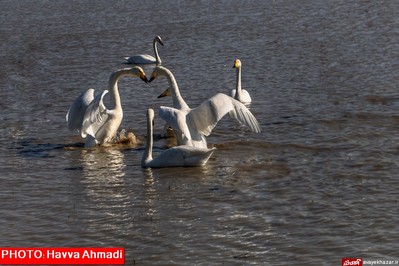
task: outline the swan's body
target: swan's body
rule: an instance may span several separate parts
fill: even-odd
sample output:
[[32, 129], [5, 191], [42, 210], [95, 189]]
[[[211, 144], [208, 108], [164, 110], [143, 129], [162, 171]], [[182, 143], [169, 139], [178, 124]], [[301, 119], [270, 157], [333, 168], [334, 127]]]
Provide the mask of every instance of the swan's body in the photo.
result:
[[164, 151], [160, 154], [154, 159], [152, 157], [153, 137], [153, 131], [154, 113], [153, 109], [148, 109], [147, 114], [147, 138], [146, 149], [143, 155], [141, 164], [144, 169], [150, 167], [155, 168], [168, 167], [191, 166], [198, 166], [205, 165], [208, 160], [213, 153], [215, 148], [211, 149], [194, 147], [185, 145], [177, 146], [168, 149]]
[[108, 92], [108, 90], [106, 90], [94, 97], [94, 90], [90, 89], [80, 95], [74, 102], [70, 108], [66, 116], [69, 130], [78, 130], [83, 138], [87, 138], [85, 145], [85, 147], [91, 147], [97, 144], [104, 144], [111, 141], [120, 125], [123, 117], [123, 112], [118, 87], [118, 80], [123, 76], [140, 77], [143, 81], [147, 82], [147, 79], [143, 70], [139, 67], [135, 67], [131, 68], [127, 68], [115, 71], [111, 76], [109, 80], [109, 89], [112, 105], [109, 109], [104, 105], [103, 98]]
[[221, 93], [217, 94], [204, 102], [196, 108], [192, 109], [188, 106], [180, 94], [176, 81], [171, 71], [166, 68], [161, 66], [155, 67], [150, 79], [150, 82], [158, 76], [164, 76], [168, 79], [169, 85], [168, 89], [173, 99], [173, 108], [161, 106], [159, 110], [160, 116], [176, 131], [181, 133], [181, 135], [176, 134], [176, 138], [179, 145], [186, 145], [198, 147], [207, 148], [205, 136], [209, 135], [218, 122], [225, 114], [229, 113], [231, 117], [250, 128], [254, 132], [260, 132], [260, 127], [258, 122], [251, 112], [243, 104], [229, 96]]
[[236, 89], [232, 89], [230, 95], [235, 99], [243, 103], [251, 103], [252, 101], [251, 97], [248, 92], [248, 91], [241, 88], [241, 61], [238, 59], [236, 59], [234, 63], [233, 68], [236, 68]]
[[160, 36], [156, 36], [153, 41], [153, 46], [155, 57], [155, 58], [152, 56], [148, 54], [139, 54], [132, 56], [123, 58], [127, 61], [124, 63], [137, 65], [146, 64], [155, 64], [160, 65], [162, 62], [160, 57], [158, 53], [157, 44], [158, 43], [160, 43], [163, 47], [163, 43], [162, 40]]

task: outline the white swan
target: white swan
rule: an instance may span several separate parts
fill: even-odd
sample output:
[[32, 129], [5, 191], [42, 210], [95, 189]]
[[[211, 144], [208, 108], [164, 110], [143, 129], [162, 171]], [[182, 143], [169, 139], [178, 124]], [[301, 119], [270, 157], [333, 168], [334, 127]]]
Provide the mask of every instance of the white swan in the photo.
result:
[[132, 56], [123, 58], [127, 61], [124, 63], [137, 65], [144, 64], [155, 64], [160, 65], [162, 62], [160, 57], [158, 53], [157, 44], [158, 43], [160, 43], [163, 47], [163, 43], [162, 40], [160, 36], [156, 36], [153, 40], [153, 47], [156, 58], [150, 55], [146, 54], [139, 54]]
[[108, 92], [108, 90], [106, 90], [94, 97], [94, 89], [89, 89], [81, 94], [72, 104], [66, 116], [69, 130], [78, 130], [83, 138], [87, 138], [85, 143], [85, 147], [91, 147], [97, 144], [104, 144], [112, 140], [120, 125], [122, 120], [123, 114], [120, 97], [118, 89], [118, 80], [123, 76], [140, 77], [143, 81], [148, 82], [144, 71], [139, 67], [132, 67], [118, 70], [112, 73], [109, 79], [109, 89], [112, 102], [112, 106], [108, 108], [104, 105], [103, 98]]
[[182, 135], [175, 134], [178, 144], [207, 148], [205, 136], [209, 135], [218, 122], [225, 114], [229, 113], [231, 117], [250, 128], [254, 132], [259, 133], [261, 130], [258, 122], [251, 112], [243, 104], [229, 96], [221, 93], [217, 94], [204, 102], [196, 108], [192, 109], [185, 102], [181, 95], [176, 81], [171, 71], [166, 68], [161, 66], [156, 66], [151, 75], [150, 82], [159, 76], [164, 76], [168, 79], [169, 85], [168, 91], [163, 95], [172, 95], [174, 108], [161, 106], [159, 109], [159, 114], [171, 127]]
[[155, 168], [168, 167], [191, 166], [198, 166], [205, 165], [208, 160], [213, 153], [216, 148], [211, 149], [194, 147], [185, 145], [177, 146], [168, 149], [164, 151], [160, 154], [154, 159], [152, 158], [153, 138], [154, 109], [148, 109], [147, 114], [147, 137], [146, 148], [142, 158], [141, 164], [144, 169], [150, 167]]
[[234, 63], [233, 68], [236, 68], [236, 89], [232, 89], [230, 95], [235, 99], [243, 103], [251, 103], [252, 101], [251, 97], [247, 90], [242, 89], [241, 86], [241, 61], [238, 59], [236, 59]]

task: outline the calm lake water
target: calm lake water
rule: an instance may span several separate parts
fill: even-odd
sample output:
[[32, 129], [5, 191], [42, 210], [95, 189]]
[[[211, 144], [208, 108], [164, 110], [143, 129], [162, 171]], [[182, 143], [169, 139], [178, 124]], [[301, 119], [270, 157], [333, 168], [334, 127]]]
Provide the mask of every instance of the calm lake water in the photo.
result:
[[[399, 159], [399, 1], [41, 1], [1, 1], [0, 32], [0, 87], [0, 246], [90, 246], [101, 247], [120, 246], [126, 248], [126, 265], [153, 265], [340, 265], [342, 256], [382, 259], [398, 259], [399, 219]], [[253, 100], [250, 108], [262, 127], [262, 134], [253, 134], [226, 116], [217, 126], [207, 141], [218, 148], [205, 167], [142, 170], [140, 162], [145, 146], [124, 145], [88, 150], [78, 147], [83, 142], [79, 135], [67, 130], [65, 116], [71, 103], [82, 91], [92, 87], [98, 90], [106, 89], [111, 71], [124, 67], [122, 57], [139, 53], [152, 53], [152, 38], [161, 35], [165, 45], [159, 49], [163, 64], [174, 73], [183, 96], [192, 108], [219, 92], [228, 92], [235, 84], [234, 59], [242, 59], [243, 86], [251, 93]], [[156, 98], [168, 85], [164, 77], [147, 85], [138, 79], [123, 78], [119, 85], [125, 114], [121, 127], [130, 130], [143, 140], [146, 134], [145, 109], [172, 104], [171, 98]], [[171, 140], [163, 139], [155, 141], [155, 153], [165, 149]], [[160, 135], [164, 124], [156, 115], [155, 132]], [[145, 67], [148, 77], [152, 68]]]

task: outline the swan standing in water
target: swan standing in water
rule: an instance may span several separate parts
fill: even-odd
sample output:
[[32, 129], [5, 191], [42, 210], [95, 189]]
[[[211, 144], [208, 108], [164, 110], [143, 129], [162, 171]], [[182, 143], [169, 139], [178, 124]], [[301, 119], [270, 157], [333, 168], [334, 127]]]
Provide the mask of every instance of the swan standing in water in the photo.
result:
[[153, 41], [153, 47], [156, 58], [150, 55], [146, 54], [140, 54], [123, 58], [127, 61], [124, 63], [137, 65], [144, 64], [155, 64], [160, 65], [162, 61], [158, 53], [157, 44], [158, 43], [162, 45], [163, 47], [163, 43], [162, 40], [160, 36], [156, 36]]
[[85, 147], [92, 147], [98, 144], [104, 144], [111, 141], [115, 135], [121, 123], [123, 115], [120, 96], [118, 89], [118, 80], [123, 76], [140, 77], [144, 82], [148, 82], [144, 71], [139, 67], [132, 67], [118, 70], [112, 73], [109, 79], [109, 87], [112, 105], [109, 109], [104, 105], [103, 98], [108, 92], [108, 90], [106, 90], [94, 97], [94, 89], [89, 89], [81, 94], [72, 104], [66, 116], [69, 130], [78, 130], [83, 138], [87, 138], [85, 143]]
[[161, 106], [159, 109], [159, 113], [162, 119], [166, 121], [173, 129], [182, 134], [176, 134], [176, 138], [179, 145], [186, 145], [198, 147], [207, 148], [207, 143], [205, 137], [209, 135], [220, 119], [227, 113], [241, 123], [247, 126], [251, 131], [259, 133], [261, 130], [258, 122], [251, 112], [240, 102], [225, 94], [219, 93], [205, 101], [196, 108], [192, 109], [185, 102], [181, 95], [176, 81], [171, 71], [162, 66], [156, 66], [151, 75], [150, 82], [159, 76], [164, 76], [168, 79], [169, 87], [160, 97], [164, 96], [171, 95], [173, 99], [173, 108]]
[[205, 165], [208, 160], [213, 153], [215, 148], [210, 149], [194, 147], [185, 145], [177, 146], [168, 149], [159, 154], [154, 160], [152, 156], [153, 140], [154, 109], [148, 109], [147, 114], [147, 137], [146, 148], [142, 158], [141, 164], [144, 169], [150, 167], [155, 168], [168, 167], [191, 166], [198, 166]]
[[236, 89], [232, 89], [230, 95], [235, 99], [243, 103], [251, 103], [252, 101], [251, 97], [248, 92], [248, 91], [241, 88], [241, 61], [238, 59], [236, 59], [234, 63], [233, 68], [236, 68]]

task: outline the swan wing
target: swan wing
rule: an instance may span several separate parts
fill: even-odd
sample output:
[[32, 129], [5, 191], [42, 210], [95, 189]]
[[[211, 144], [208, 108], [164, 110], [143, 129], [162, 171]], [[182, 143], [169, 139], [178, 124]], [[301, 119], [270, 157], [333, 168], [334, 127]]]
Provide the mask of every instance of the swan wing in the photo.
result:
[[232, 89], [230, 92], [230, 96], [233, 98], [235, 98], [236, 93], [236, 89]]
[[124, 63], [129, 64], [133, 64], [137, 65], [144, 64], [155, 64], [157, 59], [152, 56], [147, 54], [138, 54], [133, 56], [123, 58], [127, 61]]
[[247, 90], [241, 90], [241, 92], [240, 96], [237, 96], [236, 93], [236, 89], [232, 89], [230, 92], [230, 96], [235, 99], [243, 103], [248, 105], [248, 104], [252, 102], [251, 96]]
[[220, 119], [228, 113], [234, 118], [241, 123], [245, 125], [252, 131], [258, 133], [261, 131], [258, 121], [256, 119], [247, 107], [238, 101], [225, 94], [219, 93], [205, 101], [199, 106], [196, 108], [191, 110], [187, 116], [188, 123], [190, 128], [194, 128], [203, 135], [208, 136], [216, 125]]
[[82, 126], [83, 118], [87, 108], [94, 98], [94, 89], [88, 89], [80, 94], [75, 100], [72, 104], [66, 116], [66, 121], [68, 124], [68, 129], [72, 131], [76, 130], [80, 131]]
[[250, 95], [248, 91], [246, 90], [242, 90], [242, 98], [244, 98], [240, 101], [244, 103], [248, 103], [252, 102], [252, 100]]
[[175, 130], [180, 132], [184, 135], [187, 140], [191, 140], [191, 136], [190, 131], [186, 122], [186, 112], [170, 107], [161, 106], [160, 108], [159, 106], [159, 114], [162, 119]]
[[84, 115], [81, 132], [82, 137], [85, 138], [88, 134], [95, 138], [96, 134], [100, 128], [104, 125], [108, 118], [108, 110], [105, 106], [103, 101], [103, 97], [109, 92], [106, 90], [96, 96], [87, 108], [87, 109]]

